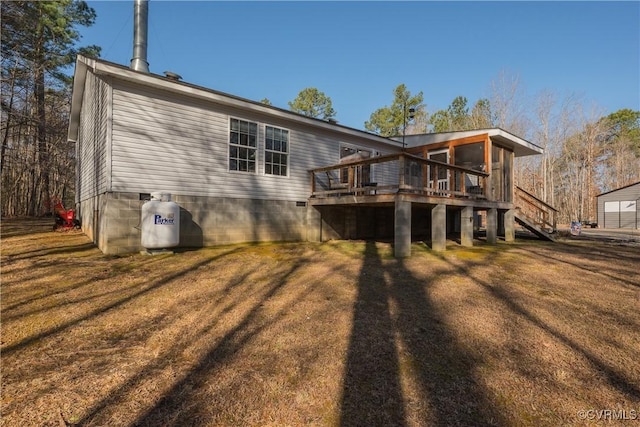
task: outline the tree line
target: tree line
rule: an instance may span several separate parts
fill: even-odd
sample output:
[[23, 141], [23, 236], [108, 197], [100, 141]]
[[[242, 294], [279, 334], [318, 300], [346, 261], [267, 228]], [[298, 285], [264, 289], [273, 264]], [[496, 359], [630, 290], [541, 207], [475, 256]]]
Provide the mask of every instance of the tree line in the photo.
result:
[[[640, 181], [640, 111], [624, 109], [608, 114], [576, 95], [561, 96], [547, 90], [530, 97], [522, 90], [518, 76], [503, 72], [490, 84], [490, 97], [478, 99], [471, 105], [466, 97], [461, 95], [454, 98], [446, 108], [429, 113], [421, 91], [413, 95], [403, 83], [393, 90], [392, 104], [376, 109], [364, 124], [366, 130], [386, 137], [426, 133], [472, 130], [499, 127], [544, 148], [544, 154], [516, 159], [515, 180], [518, 185], [559, 210], [559, 221], [566, 223], [573, 220], [597, 220], [596, 195]], [[297, 112], [319, 118], [311, 109], [300, 108]], [[295, 101], [304, 97], [305, 89], [289, 106], [300, 105]], [[323, 94], [324, 103], [332, 104], [330, 98]]]
[[[640, 181], [640, 112], [625, 108], [607, 115], [575, 95], [561, 97], [549, 90], [530, 97], [524, 93], [517, 76], [502, 72], [490, 85], [489, 96], [471, 103], [462, 95], [455, 97], [446, 108], [429, 112], [422, 91], [414, 94], [402, 83], [393, 89], [391, 103], [375, 110], [364, 124], [365, 130], [384, 136], [465, 130], [499, 127], [524, 138], [544, 148], [544, 155], [518, 159], [515, 171], [517, 184], [560, 210], [560, 221], [595, 219], [595, 194]], [[58, 198], [72, 206], [75, 187], [75, 147], [67, 141], [72, 78], [65, 73], [78, 53], [91, 57], [99, 57], [100, 48], [96, 46], [76, 47], [80, 40], [79, 27], [92, 25], [96, 18], [95, 12], [85, 1], [60, 0], [56, 1], [1, 1], [2, 24], [1, 35], [1, 136], [0, 170], [2, 189], [1, 216], [34, 216], [46, 213], [51, 200]], [[331, 98], [316, 88], [304, 88], [288, 105], [291, 111], [325, 120], [334, 119], [337, 114], [332, 105]], [[266, 97], [261, 103], [272, 105]]]
[[1, 3], [2, 24], [1, 29], [1, 94], [2, 142], [0, 154], [0, 166], [2, 189], [2, 216], [31, 216], [45, 214], [52, 199], [59, 198], [72, 203], [75, 180], [74, 147], [67, 142], [67, 134], [71, 93], [71, 79], [63, 70], [73, 63], [78, 52], [88, 56], [98, 56], [100, 49], [95, 46], [80, 48], [75, 47], [80, 38], [77, 26], [92, 26], [96, 16], [95, 11], [83, 1], [61, 0], [57, 1], [7, 1]]

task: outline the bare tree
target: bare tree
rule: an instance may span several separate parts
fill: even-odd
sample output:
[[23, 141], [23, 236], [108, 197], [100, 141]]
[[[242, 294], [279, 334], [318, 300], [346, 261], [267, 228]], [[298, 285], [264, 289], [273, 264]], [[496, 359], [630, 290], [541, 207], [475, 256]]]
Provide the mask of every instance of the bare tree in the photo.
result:
[[598, 178], [601, 173], [605, 172], [603, 161], [603, 141], [607, 130], [604, 122], [600, 120], [601, 112], [598, 107], [594, 106], [587, 107], [583, 102], [577, 106], [576, 121], [579, 131], [566, 139], [563, 146], [561, 162], [561, 170], [562, 186], [555, 189], [561, 196], [561, 211], [565, 219], [590, 220], [595, 219], [596, 207], [596, 196], [599, 192]]
[[495, 122], [495, 126], [499, 127], [522, 136], [526, 136], [529, 128], [529, 120], [527, 116], [525, 106], [528, 105], [525, 91], [521, 84], [519, 75], [502, 70], [497, 77], [490, 83], [490, 96], [489, 101]]
[[576, 126], [577, 120], [576, 114], [578, 109], [579, 99], [574, 95], [567, 96], [559, 103], [556, 94], [548, 89], [537, 94], [534, 109], [535, 115], [532, 121], [532, 133], [534, 142], [544, 149], [544, 153], [537, 158], [538, 164], [537, 176], [539, 177], [538, 188], [535, 189], [537, 194], [547, 203], [555, 206], [556, 192], [556, 182], [559, 178], [557, 169], [563, 146], [568, 137], [580, 131]]
[[[490, 84], [490, 94], [489, 98], [494, 126], [501, 128], [525, 138], [529, 137], [530, 123], [526, 113], [525, 105], [527, 105], [525, 92], [520, 82], [519, 76], [503, 69]], [[537, 177], [534, 173], [536, 166], [530, 157], [515, 159], [515, 184], [520, 186], [531, 192], [535, 192]]]

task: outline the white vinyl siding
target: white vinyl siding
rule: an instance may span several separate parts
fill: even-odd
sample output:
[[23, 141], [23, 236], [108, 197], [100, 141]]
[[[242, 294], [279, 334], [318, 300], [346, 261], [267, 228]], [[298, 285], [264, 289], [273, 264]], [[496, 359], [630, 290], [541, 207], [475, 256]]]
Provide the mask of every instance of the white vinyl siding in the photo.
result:
[[[149, 193], [155, 191], [164, 191], [179, 195], [304, 201], [310, 196], [310, 169], [338, 163], [340, 142], [367, 146], [358, 139], [354, 141], [342, 141], [336, 135], [318, 132], [313, 128], [259, 114], [227, 107], [165, 92], [154, 91], [124, 83], [118, 81], [113, 91], [112, 191]], [[229, 170], [229, 118], [235, 118], [258, 124], [256, 173], [240, 173]], [[288, 177], [265, 173], [263, 157], [265, 150], [265, 126], [288, 128]], [[382, 143], [371, 149], [380, 151]]]
[[83, 107], [80, 122], [76, 156], [78, 174], [77, 179], [76, 198], [80, 202], [108, 191], [108, 148], [109, 122], [108, 117], [110, 105], [110, 86], [100, 78], [88, 72], [83, 97]]

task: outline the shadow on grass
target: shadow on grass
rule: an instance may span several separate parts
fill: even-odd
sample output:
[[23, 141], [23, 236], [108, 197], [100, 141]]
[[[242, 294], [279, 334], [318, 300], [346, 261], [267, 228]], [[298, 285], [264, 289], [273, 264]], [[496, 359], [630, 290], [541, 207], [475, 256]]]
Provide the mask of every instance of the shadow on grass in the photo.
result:
[[77, 256], [81, 252], [98, 249], [94, 243], [84, 243], [86, 244], [70, 245], [64, 245], [53, 247], [41, 248], [25, 252], [7, 255], [6, 263], [8, 263], [12, 261], [30, 259], [38, 257], [46, 257], [54, 255], [60, 255], [65, 254]]
[[[633, 274], [623, 269], [611, 269], [622, 275], [629, 276], [637, 280], [631, 280], [604, 272], [602, 267], [593, 267], [561, 259], [557, 257], [552, 257], [530, 247], [522, 247], [522, 249], [532, 254], [546, 258], [553, 262], [562, 263], [585, 270], [592, 273], [598, 274], [610, 279], [621, 282], [627, 285], [635, 287], [640, 287], [640, 275], [637, 271]], [[603, 247], [599, 246], [593, 250], [593, 255], [586, 255], [589, 261], [593, 261], [598, 260], [606, 264], [608, 269], [618, 265], [614, 261], [620, 261], [623, 257], [629, 262], [638, 262], [640, 255], [623, 256], [620, 247]], [[556, 244], [553, 251], [561, 252], [570, 255], [575, 254], [575, 247], [568, 245]], [[634, 249], [628, 252], [633, 252]]]
[[0, 235], [2, 239], [30, 235], [34, 233], [44, 232], [48, 232], [52, 231], [55, 224], [55, 219], [51, 216], [49, 217], [41, 217], [37, 218], [33, 217], [19, 218], [2, 218], [0, 222], [1, 223], [0, 230]]
[[[471, 279], [498, 301], [503, 304], [512, 312], [523, 319], [583, 357], [593, 366], [596, 371], [601, 372], [603, 376], [610, 385], [621, 393], [626, 395], [630, 398], [635, 400], [640, 399], [640, 389], [631, 380], [627, 378], [624, 372], [620, 372], [599, 358], [578, 342], [557, 329], [541, 320], [534, 312], [529, 310], [511, 296], [508, 290], [498, 285], [494, 286], [476, 277], [470, 268], [459, 265], [452, 262], [440, 254], [439, 258], [448, 263], [461, 274]], [[546, 256], [537, 253], [535, 255], [544, 257]], [[486, 262], [491, 262], [490, 259]]]
[[[192, 348], [198, 340], [207, 335], [218, 319], [211, 321], [204, 321], [198, 325], [188, 324], [167, 352], [163, 352], [161, 357], [153, 359], [115, 389], [113, 389], [87, 411], [80, 425], [97, 423], [101, 425], [98, 420], [105, 418], [110, 419], [105, 414], [111, 407], [115, 407], [125, 399], [136, 389], [159, 372], [175, 363], [176, 358], [187, 348]], [[214, 294], [207, 295], [207, 299], [210, 301], [209, 306], [213, 307], [217, 306], [224, 307], [217, 316], [220, 317], [232, 311], [241, 302], [236, 299], [225, 306], [223, 300], [227, 298], [227, 293], [237, 286], [241, 285], [249, 276], [255, 272], [253, 269], [245, 269], [244, 273], [240, 275], [234, 280], [226, 284], [224, 288]], [[187, 315], [187, 311], [182, 311], [179, 315], [173, 314], [164, 322], [180, 323], [183, 317]], [[159, 425], [168, 425], [167, 420], [171, 418], [171, 414], [165, 414]], [[154, 326], [161, 331], [165, 325], [158, 323]], [[189, 307], [188, 303], [182, 300], [179, 304]], [[161, 398], [166, 400], [170, 393]], [[194, 330], [198, 332], [193, 334]]]
[[[2, 308], [3, 312], [3, 320], [25, 317], [31, 315], [41, 313], [51, 309], [60, 309], [66, 306], [73, 306], [79, 303], [88, 302], [112, 295], [125, 294], [132, 289], [138, 288], [141, 284], [136, 282], [129, 285], [123, 282], [123, 286], [108, 285], [101, 289], [101, 281], [110, 281], [113, 275], [118, 275], [122, 266], [128, 267], [128, 261], [124, 260], [119, 264], [92, 260], [81, 265], [87, 265], [87, 269], [83, 275], [84, 280], [76, 282], [72, 281], [67, 285], [58, 284], [49, 288], [44, 286], [38, 294], [23, 299], [13, 298], [16, 302], [6, 305]], [[33, 282], [58, 271], [64, 271], [67, 265], [72, 269], [77, 268], [78, 261], [73, 260], [69, 262], [49, 261], [38, 262], [37, 268], [29, 267], [24, 267], [25, 271], [30, 268], [34, 273], [41, 270], [41, 274], [33, 274], [26, 276], [19, 275], [15, 282], [3, 281], [2, 286], [10, 288], [3, 291], [4, 296], [10, 295], [18, 290], [12, 290], [11, 286], [15, 284], [21, 284]], [[152, 270], [162, 263], [162, 258], [154, 257], [149, 257], [141, 267], [148, 270]], [[25, 309], [23, 308], [37, 302], [37, 308]], [[83, 289], [83, 296], [74, 296], [74, 294]], [[13, 269], [10, 273], [15, 274], [18, 270]]]
[[[441, 308], [430, 299], [428, 292], [431, 282], [415, 277], [402, 260], [395, 260], [385, 277], [375, 243], [367, 243], [364, 263], [358, 284], [358, 294], [354, 309], [354, 320], [344, 380], [340, 426], [365, 425], [389, 425], [400, 426], [409, 424], [404, 414], [406, 405], [413, 405], [413, 413], [418, 406], [427, 407], [427, 411], [419, 410], [418, 424], [439, 426], [460, 425], [493, 425], [501, 423], [482, 386], [476, 380], [473, 372], [477, 361], [458, 344], [454, 335], [444, 323]], [[411, 376], [416, 385], [418, 398], [408, 401], [401, 388], [401, 377]], [[398, 356], [397, 340], [402, 343], [403, 353]]]
[[347, 355], [341, 407], [341, 418], [340, 422], [341, 426], [362, 425], [405, 425], [404, 405], [400, 381], [400, 370], [395, 341], [395, 334], [389, 306], [389, 286], [386, 282], [381, 265], [381, 260], [374, 242], [366, 242], [365, 256], [358, 280], [356, 301], [353, 310], [353, 327]]
[[240, 250], [238, 248], [221, 254], [215, 257], [205, 259], [199, 263], [191, 266], [187, 269], [182, 270], [166, 276], [162, 279], [143, 287], [139, 290], [127, 296], [93, 310], [86, 314], [61, 324], [25, 338], [17, 342], [2, 348], [3, 355], [9, 355], [20, 349], [40, 340], [63, 331], [81, 322], [98, 316], [108, 311], [121, 306], [145, 294], [168, 284], [194, 270], [213, 262], [218, 259]]
[[[212, 288], [210, 292], [199, 293], [187, 299], [172, 300], [170, 305], [159, 314], [148, 318], [133, 317], [136, 327], [123, 330], [120, 334], [114, 336], [112, 332], [106, 332], [101, 338], [117, 344], [122, 341], [132, 341], [142, 345], [150, 339], [149, 328], [161, 331], [176, 324], [183, 324], [181, 333], [177, 335], [173, 344], [162, 356], [152, 358], [135, 373], [118, 386], [100, 393], [102, 397], [87, 410], [83, 418], [72, 424], [75, 425], [94, 425], [97, 419], [108, 419], [106, 423], [97, 422], [97, 425], [113, 425], [113, 421], [106, 413], [113, 416], [113, 409], [124, 401], [131, 399], [131, 394], [168, 367], [172, 366], [186, 348], [191, 348], [195, 342], [208, 334], [216, 322], [205, 322], [194, 324], [184, 320], [194, 309], [194, 298], [198, 301], [208, 301], [207, 305], [199, 310], [215, 307], [222, 307], [218, 315], [222, 316], [233, 310], [242, 301], [236, 298], [228, 305], [224, 301], [229, 299], [230, 293], [234, 288], [241, 285], [256, 271], [256, 268], [243, 268], [243, 273], [238, 275], [221, 289]], [[82, 363], [82, 350], [68, 360], [56, 353], [51, 360], [55, 362], [56, 369], [67, 369], [77, 363]], [[230, 254], [226, 252], [196, 265], [193, 269], [205, 266], [208, 262], [212, 262]], [[87, 353], [90, 357], [101, 350], [103, 346], [99, 345], [96, 347], [90, 346]], [[42, 373], [32, 367], [27, 378], [39, 378]], [[11, 411], [12, 402], [4, 408]], [[45, 366], [44, 371], [52, 369], [51, 365]], [[245, 292], [252, 291], [244, 287]], [[126, 347], [120, 350], [126, 353]], [[104, 362], [98, 361], [98, 365]]]
[[[459, 344], [455, 335], [444, 322], [443, 308], [434, 302], [429, 295], [428, 289], [432, 284], [416, 277], [412, 273], [401, 259], [396, 262], [393, 274], [392, 295], [398, 306], [398, 329], [419, 386], [430, 403], [431, 415], [421, 422], [439, 426], [460, 425], [490, 425], [503, 424], [491, 401], [487, 397], [482, 385], [475, 379], [474, 370], [479, 361]], [[437, 277], [439, 273], [435, 272], [431, 277]]]
[[[207, 383], [217, 369], [229, 362], [255, 337], [285, 316], [291, 307], [285, 306], [267, 320], [262, 319], [260, 313], [264, 304], [273, 298], [277, 297], [278, 292], [288, 284], [290, 277], [306, 263], [307, 259], [301, 258], [295, 264], [288, 268], [272, 280], [265, 293], [240, 320], [237, 324], [215, 343], [189, 372], [172, 386], [155, 404], [135, 421], [134, 425], [147, 426], [162, 425], [167, 426], [197, 425], [205, 417], [201, 414], [209, 409], [200, 405], [198, 397], [200, 392], [207, 387]], [[93, 416], [99, 416], [97, 407], [84, 421], [93, 422]], [[312, 291], [312, 287], [302, 290], [298, 296], [299, 300]], [[223, 313], [231, 310], [239, 301], [235, 300]], [[201, 334], [207, 331], [212, 325], [208, 325]], [[219, 320], [212, 317], [211, 322], [215, 323]], [[166, 363], [170, 364], [170, 359], [164, 357]], [[134, 386], [135, 381], [128, 385]], [[151, 375], [153, 370], [146, 374]], [[190, 409], [184, 412], [185, 407]]]

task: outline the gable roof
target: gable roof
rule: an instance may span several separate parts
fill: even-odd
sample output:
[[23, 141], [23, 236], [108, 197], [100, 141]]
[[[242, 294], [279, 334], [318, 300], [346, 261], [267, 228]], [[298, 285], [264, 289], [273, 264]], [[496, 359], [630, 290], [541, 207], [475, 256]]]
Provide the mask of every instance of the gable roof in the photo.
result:
[[80, 120], [80, 115], [87, 72], [90, 71], [97, 75], [110, 76], [122, 80], [172, 93], [178, 94], [219, 104], [290, 120], [306, 125], [369, 140], [373, 142], [385, 144], [395, 149], [401, 148], [401, 144], [397, 141], [371, 133], [341, 125], [337, 123], [314, 118], [258, 102], [177, 80], [155, 74], [136, 71], [128, 67], [103, 60], [88, 58], [78, 54], [74, 75], [72, 100], [68, 133], [68, 141], [77, 143]]
[[[402, 148], [401, 137], [389, 138], [324, 120], [313, 118], [283, 109], [222, 92], [155, 74], [137, 71], [125, 66], [99, 59], [93, 59], [78, 55], [75, 68], [68, 134], [68, 142], [77, 142], [86, 77], [88, 70], [97, 75], [108, 76], [141, 85], [214, 103], [290, 120], [305, 125], [368, 140], [372, 142], [384, 144], [394, 149]], [[514, 151], [516, 157], [539, 154], [543, 153], [544, 149], [500, 128], [412, 135], [406, 135], [405, 140], [408, 147], [429, 144], [468, 137], [488, 134], [491, 139]]]
[[621, 190], [634, 186], [639, 185], [640, 183], [640, 181], [615, 189], [609, 191], [596, 195], [596, 197], [598, 197]]

